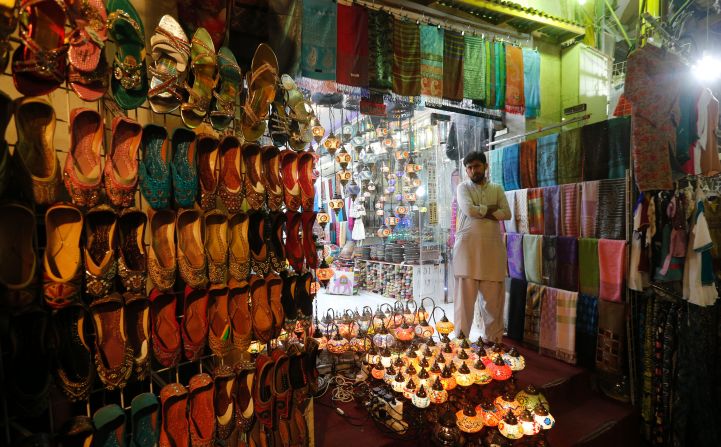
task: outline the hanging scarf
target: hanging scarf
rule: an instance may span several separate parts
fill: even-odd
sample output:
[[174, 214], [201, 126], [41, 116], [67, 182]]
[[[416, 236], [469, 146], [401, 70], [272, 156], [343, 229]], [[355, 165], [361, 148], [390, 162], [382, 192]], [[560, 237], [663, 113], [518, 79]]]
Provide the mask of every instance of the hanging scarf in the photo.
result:
[[517, 232], [515, 197], [516, 199], [515, 191], [505, 191], [504, 194], [508, 203], [511, 215], [510, 219], [503, 221], [504, 231], [507, 233], [515, 233]]
[[602, 180], [608, 178], [609, 160], [608, 135], [608, 121], [603, 121], [589, 125], [583, 126], [581, 133], [581, 140], [583, 155], [583, 181]]
[[484, 71], [483, 50], [484, 42], [482, 38], [474, 36], [466, 36], [463, 61], [463, 97], [473, 100], [484, 100]]
[[540, 353], [547, 356], [555, 357], [557, 344], [556, 335], [556, 330], [557, 300], [558, 290], [550, 287], [546, 287], [545, 292], [541, 300], [539, 344]]
[[512, 339], [519, 341], [523, 340], [526, 301], [527, 285], [525, 281], [517, 279], [511, 279], [509, 292], [507, 336]]
[[576, 342], [577, 362], [579, 366], [592, 369], [595, 365], [596, 347], [596, 343], [598, 335], [598, 298], [594, 296], [582, 294], [578, 296], [576, 322]]
[[484, 78], [485, 86], [485, 98], [484, 105], [488, 108], [492, 108], [495, 101], [495, 92], [493, 84], [494, 80], [493, 45], [491, 41], [485, 39], [484, 44], [485, 72], [485, 80]]
[[320, 80], [329, 80], [334, 81], [336, 77], [337, 17], [337, 5], [335, 1], [329, 0], [304, 0], [303, 5], [303, 22], [301, 71], [304, 77]]
[[561, 233], [560, 202], [560, 189], [557, 185], [552, 187], [542, 188], [543, 194], [544, 235], [558, 235]]
[[497, 70], [496, 83], [496, 109], [504, 109], [505, 103], [506, 77], [506, 72], [505, 53], [506, 51], [504, 42], [495, 42], [496, 49], [495, 54], [496, 72]]
[[504, 147], [503, 156], [503, 184], [504, 190], [508, 191], [520, 189], [519, 164], [519, 144]]
[[608, 138], [609, 150], [609, 168], [608, 177], [612, 179], [625, 177], [625, 171], [629, 168], [630, 146], [630, 127], [631, 122], [630, 117], [620, 117], [608, 121], [608, 128], [609, 134]]
[[582, 178], [581, 172], [582, 168], [581, 147], [581, 128], [575, 128], [561, 133], [558, 146], [558, 184], [579, 183]]
[[543, 236], [542, 249], [542, 274], [543, 284], [552, 287], [557, 287], [557, 236]]
[[443, 96], [443, 60], [444, 38], [444, 30], [435, 26], [427, 25], [420, 25], [421, 52], [421, 91], [423, 95], [439, 98]]
[[560, 194], [561, 198], [561, 206], [560, 204], [562, 219], [562, 235], [572, 237], [578, 237], [580, 233], [579, 226], [579, 219], [580, 187], [578, 183], [560, 185], [561, 190]]
[[586, 238], [582, 238], [578, 240], [579, 252], [579, 287], [581, 293], [594, 296], [598, 296], [600, 279], [598, 249], [598, 239]]
[[506, 243], [509, 277], [526, 281], [525, 280], [524, 260], [523, 253], [523, 235], [518, 233], [506, 233]]
[[412, 22], [398, 19], [394, 19], [393, 30], [393, 91], [400, 96], [420, 96], [421, 88], [420, 61], [420, 35], [419, 26]]
[[443, 72], [443, 98], [454, 101], [463, 101], [463, 80], [465, 41], [464, 36], [459, 33], [447, 30], [444, 35]]
[[599, 293], [599, 297], [604, 300], [614, 301], [618, 302], [623, 301], [624, 295], [626, 240], [616, 240], [600, 239], [598, 244], [599, 268], [599, 276], [600, 280]]
[[523, 81], [525, 105], [525, 115], [528, 119], [537, 117], [540, 111], [540, 54], [535, 50], [523, 48], [523, 69], [524, 77]]
[[599, 189], [599, 181], [591, 181], [582, 183], [581, 198], [581, 215], [580, 219], [581, 229], [581, 237], [593, 238], [597, 237], [596, 227], [598, 211]]
[[529, 230], [530, 233], [540, 235], [544, 233], [544, 225], [543, 200], [543, 192], [542, 188], [532, 188], [528, 190], [528, 208]]
[[538, 284], [542, 284], [542, 248], [543, 236], [539, 235], [523, 235], [523, 255], [525, 276], [527, 281]]
[[576, 331], [577, 311], [578, 293], [562, 290], [558, 290], [556, 298], [556, 358], [571, 364], [576, 364]]
[[541, 323], [541, 305], [546, 287], [541, 285], [534, 284], [529, 282], [527, 286], [526, 305], [525, 312], [523, 341], [534, 347], [538, 346]]
[[358, 5], [349, 6], [338, 4], [338, 32], [336, 72], [337, 83], [357, 87], [368, 87], [368, 53], [369, 49], [368, 30], [368, 9]]
[[518, 233], [526, 234], [529, 233], [528, 201], [528, 189], [522, 189], [516, 191], [516, 198], [515, 202], [516, 210], [516, 217], [517, 229]]
[[369, 87], [381, 90], [389, 90], [392, 86], [393, 40], [393, 19], [391, 15], [381, 11], [377, 11], [369, 10]]
[[505, 59], [506, 77], [505, 108], [506, 112], [514, 114], [524, 114], [525, 110], [524, 101], [524, 77], [523, 52], [521, 48], [511, 45], [506, 45]]
[[622, 303], [616, 303], [603, 300], [599, 300], [598, 305], [599, 314], [596, 365], [597, 369], [610, 373], [621, 373], [623, 364], [625, 357], [624, 355], [626, 342], [625, 337], [626, 320], [625, 313], [625, 305]]
[[491, 150], [486, 153], [488, 157], [489, 165], [489, 174], [491, 183], [502, 185], [504, 184], [503, 173], [503, 158], [504, 148], [496, 148], [498, 149]]
[[599, 181], [598, 194], [598, 212], [596, 226], [596, 233], [600, 239], [625, 239], [625, 211], [626, 207], [625, 198], [625, 179], [615, 179], [613, 180], [603, 180]]
[[557, 287], [564, 290], [574, 291], [578, 291], [578, 239], [573, 237], [558, 236], [556, 243], [557, 247], [556, 251], [557, 263]]
[[537, 183], [539, 187], [548, 186], [553, 186], [557, 184], [558, 133], [542, 137], [537, 140]]
[[523, 188], [532, 188], [537, 187], [537, 140], [532, 140], [521, 143], [520, 154], [521, 186]]

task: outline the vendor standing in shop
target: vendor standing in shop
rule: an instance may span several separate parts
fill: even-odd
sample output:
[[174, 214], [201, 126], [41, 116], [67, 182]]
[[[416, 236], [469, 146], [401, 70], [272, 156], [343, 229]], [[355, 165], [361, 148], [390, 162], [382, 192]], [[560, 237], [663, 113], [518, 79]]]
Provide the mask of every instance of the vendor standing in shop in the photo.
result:
[[500, 343], [503, 335], [503, 314], [505, 295], [504, 281], [506, 274], [506, 250], [502, 237], [500, 221], [512, 218], [502, 185], [490, 183], [486, 176], [488, 166], [485, 153], [477, 151], [468, 154], [463, 160], [468, 179], [460, 183], [457, 188], [458, 218], [457, 232], [453, 252], [453, 265], [456, 284], [455, 292], [454, 317], [457, 332], [463, 331], [464, 335], [469, 336], [474, 317], [474, 307], [480, 293], [482, 297], [480, 305], [484, 339]]

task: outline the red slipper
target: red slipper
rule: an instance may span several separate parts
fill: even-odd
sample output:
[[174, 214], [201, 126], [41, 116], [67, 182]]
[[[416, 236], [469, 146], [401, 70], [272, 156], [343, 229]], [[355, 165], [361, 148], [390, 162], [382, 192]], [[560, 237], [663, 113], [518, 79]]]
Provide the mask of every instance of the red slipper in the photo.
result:
[[156, 360], [162, 365], [166, 367], [170, 367], [174, 366], [178, 363], [181, 352], [181, 342], [180, 329], [176, 317], [176, 297], [171, 293], [167, 293], [154, 288], [150, 293], [152, 324], [152, 346]]
[[22, 94], [28, 96], [39, 96], [48, 94], [58, 87], [65, 81], [66, 73], [66, 59], [67, 47], [65, 43], [65, 31], [64, 27], [66, 16], [64, 4], [54, 0], [22, 0], [19, 15], [26, 18], [21, 20], [19, 34], [22, 43], [13, 54], [12, 63], [13, 78], [16, 89]]
[[315, 191], [313, 173], [315, 159], [312, 153], [304, 152], [298, 156], [298, 183], [300, 187], [302, 207], [304, 211], [313, 211], [315, 196]]
[[314, 269], [318, 268], [318, 256], [313, 230], [316, 220], [317, 213], [313, 211], [304, 211], [301, 218], [302, 224], [302, 242], [303, 252], [306, 260], [307, 268]]
[[285, 252], [287, 258], [292, 268], [298, 273], [302, 271], [304, 259], [303, 248], [300, 237], [301, 213], [290, 211], [286, 211], [286, 229]]
[[253, 386], [253, 400], [255, 413], [259, 422], [271, 432], [273, 432], [275, 416], [275, 401], [272, 390], [272, 385], [274, 366], [274, 361], [268, 356], [264, 354], [258, 357], [256, 361], [256, 369], [255, 380]]
[[206, 344], [208, 332], [208, 294], [206, 289], [196, 289], [186, 286], [184, 296], [184, 316], [182, 326], [182, 335], [185, 357], [190, 361], [195, 361], [199, 359], [203, 353]]
[[301, 203], [301, 194], [300, 187], [298, 183], [298, 154], [292, 150], [286, 150], [280, 153], [281, 159], [281, 166], [284, 200], [286, 206], [289, 211], [295, 212], [299, 210]]

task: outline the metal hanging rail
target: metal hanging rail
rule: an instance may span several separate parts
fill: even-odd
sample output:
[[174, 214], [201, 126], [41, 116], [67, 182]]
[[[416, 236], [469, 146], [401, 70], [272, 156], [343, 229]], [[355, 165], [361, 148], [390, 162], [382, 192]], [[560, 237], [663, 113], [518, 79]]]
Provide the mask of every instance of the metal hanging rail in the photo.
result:
[[486, 143], [484, 147], [489, 147], [497, 145], [502, 143], [516, 140], [522, 138], [549, 130], [562, 127], [570, 124], [582, 121], [588, 120], [591, 116], [590, 114], [586, 114], [582, 116], [570, 119], [566, 121], [545, 127], [538, 130], [528, 132], [499, 140], [494, 141]]

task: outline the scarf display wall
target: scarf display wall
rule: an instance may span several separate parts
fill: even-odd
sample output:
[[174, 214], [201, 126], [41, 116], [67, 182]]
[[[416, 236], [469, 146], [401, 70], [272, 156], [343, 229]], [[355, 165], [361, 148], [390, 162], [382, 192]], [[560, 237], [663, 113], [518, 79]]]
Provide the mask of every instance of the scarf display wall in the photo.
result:
[[[624, 325], [623, 312], [614, 312], [624, 308], [626, 273], [626, 191], [625, 168], [629, 164], [628, 118], [617, 118], [611, 120], [492, 150], [489, 154], [490, 178], [501, 183], [513, 200], [512, 220], [504, 222], [509, 274], [512, 279], [509, 306], [516, 311], [509, 313], [509, 336], [537, 347], [541, 353], [567, 362], [601, 370], [608, 369], [610, 364], [616, 365], [614, 371], [620, 371], [625, 349], [624, 334], [619, 332], [618, 324]], [[529, 184], [539, 186], [518, 189]]]

